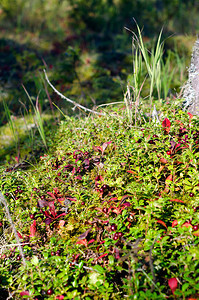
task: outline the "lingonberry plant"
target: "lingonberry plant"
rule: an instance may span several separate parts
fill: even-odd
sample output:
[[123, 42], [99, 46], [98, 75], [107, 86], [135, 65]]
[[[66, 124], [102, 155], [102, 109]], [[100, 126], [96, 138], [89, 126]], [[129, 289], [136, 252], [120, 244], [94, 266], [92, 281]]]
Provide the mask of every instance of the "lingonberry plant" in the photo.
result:
[[108, 118], [103, 116], [81, 119], [72, 118], [68, 121], [62, 122], [56, 135], [48, 137], [49, 149], [48, 153], [42, 155], [36, 166], [25, 170], [5, 171], [9, 168], [2, 169], [0, 180], [1, 188], [8, 203], [24, 253], [26, 265], [23, 265], [14, 240], [11, 229], [2, 206], [0, 212], [2, 246], [0, 255], [1, 291], [8, 291], [14, 299], [125, 299], [197, 299], [199, 292], [198, 286], [199, 209], [199, 145], [198, 120], [185, 112], [175, 109], [174, 105], [169, 108], [167, 104], [161, 108], [166, 118], [162, 118], [159, 125], [148, 122], [138, 127], [129, 127], [129, 123], [121, 122], [122, 107], [114, 110], [115, 118]]

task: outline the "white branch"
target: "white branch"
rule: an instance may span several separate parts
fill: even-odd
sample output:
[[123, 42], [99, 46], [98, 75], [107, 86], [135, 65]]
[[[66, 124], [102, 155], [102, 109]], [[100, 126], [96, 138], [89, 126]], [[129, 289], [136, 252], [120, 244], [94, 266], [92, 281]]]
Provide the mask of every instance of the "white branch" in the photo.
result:
[[106, 114], [97, 112], [97, 111], [92, 110], [85, 107], [79, 104], [65, 96], [58, 91], [52, 84], [49, 80], [45, 69], [44, 70], [45, 77], [47, 82], [54, 91], [57, 94], [62, 98], [69, 102], [70, 103], [71, 103], [76, 107], [78, 107], [84, 110], [85, 111], [86, 111], [99, 115], [106, 116]]

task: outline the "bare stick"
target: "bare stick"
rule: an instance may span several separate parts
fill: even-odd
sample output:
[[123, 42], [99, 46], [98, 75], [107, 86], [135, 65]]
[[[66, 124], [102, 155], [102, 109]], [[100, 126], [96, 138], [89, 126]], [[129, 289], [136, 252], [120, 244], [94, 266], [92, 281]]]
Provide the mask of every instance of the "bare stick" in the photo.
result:
[[70, 99], [62, 94], [53, 86], [49, 80], [46, 72], [44, 68], [44, 72], [47, 83], [49, 84], [56, 94], [57, 94], [62, 98], [69, 102], [70, 103], [71, 103], [76, 107], [78, 107], [84, 110], [85, 111], [91, 112], [98, 115], [106, 116], [106, 114], [97, 112], [97, 111], [92, 110], [85, 107], [81, 105]]
[[6, 212], [8, 218], [14, 233], [17, 243], [16, 245], [18, 246], [19, 252], [22, 258], [23, 265], [25, 266], [26, 264], [25, 259], [19, 238], [14, 224], [12, 220], [11, 214], [10, 214], [6, 199], [5, 198], [0, 191], [0, 202], [4, 205]]

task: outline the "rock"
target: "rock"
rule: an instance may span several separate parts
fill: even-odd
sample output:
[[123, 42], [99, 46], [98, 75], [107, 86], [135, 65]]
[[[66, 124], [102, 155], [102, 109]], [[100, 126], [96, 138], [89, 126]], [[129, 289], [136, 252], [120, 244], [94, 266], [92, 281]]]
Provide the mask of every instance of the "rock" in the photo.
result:
[[189, 75], [188, 80], [184, 87], [183, 97], [185, 100], [183, 103], [184, 110], [186, 110], [192, 114], [195, 115], [199, 116], [199, 38], [198, 38], [194, 45], [192, 54], [190, 67], [189, 70]]

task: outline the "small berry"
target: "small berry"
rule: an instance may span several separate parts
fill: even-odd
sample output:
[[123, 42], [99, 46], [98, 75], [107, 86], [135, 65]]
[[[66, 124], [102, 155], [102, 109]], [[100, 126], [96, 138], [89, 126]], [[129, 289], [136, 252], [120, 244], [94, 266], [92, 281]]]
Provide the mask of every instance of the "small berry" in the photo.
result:
[[117, 225], [116, 224], [112, 224], [111, 227], [111, 231], [116, 231], [117, 229]]
[[16, 258], [18, 261], [21, 260], [21, 256], [19, 254]]
[[5, 193], [5, 194], [8, 198], [9, 194], [9, 193]]
[[23, 193], [23, 192], [20, 188], [18, 191], [19, 193]]
[[85, 202], [81, 202], [81, 205], [85, 205]]
[[34, 186], [33, 191], [37, 191], [37, 188], [35, 187]]
[[14, 193], [17, 194], [18, 194], [18, 190], [15, 190]]
[[193, 228], [194, 231], [197, 231], [199, 229], [199, 225], [194, 225]]
[[104, 192], [104, 189], [102, 187], [98, 190], [102, 193]]
[[195, 207], [193, 207], [194, 211], [195, 212], [199, 210], [199, 206]]
[[109, 212], [108, 211], [108, 208], [104, 208], [101, 210], [105, 213]]
[[33, 219], [34, 219], [35, 215], [34, 217], [34, 214], [30, 214], [30, 218]]
[[118, 233], [115, 233], [113, 237], [114, 240], [117, 240], [119, 237]]
[[16, 196], [15, 195], [15, 200], [18, 200], [20, 198]]
[[41, 198], [43, 201], [45, 199], [45, 195], [42, 195]]
[[52, 289], [48, 289], [50, 290], [47, 290], [47, 295], [52, 295], [53, 294], [53, 290]]
[[109, 186], [105, 184], [102, 186], [103, 190], [107, 190], [109, 187]]
[[56, 252], [56, 256], [60, 256], [61, 254], [61, 250], [57, 250]]
[[57, 176], [61, 176], [61, 172], [60, 171], [57, 175]]
[[189, 196], [192, 197], [195, 195], [191, 192], [190, 194], [189, 192]]
[[55, 252], [51, 251], [51, 256], [54, 256], [55, 254]]
[[168, 154], [166, 155], [171, 155], [171, 151], [170, 150], [166, 152]]
[[122, 232], [118, 232], [118, 236], [121, 237], [123, 236], [123, 233]]

